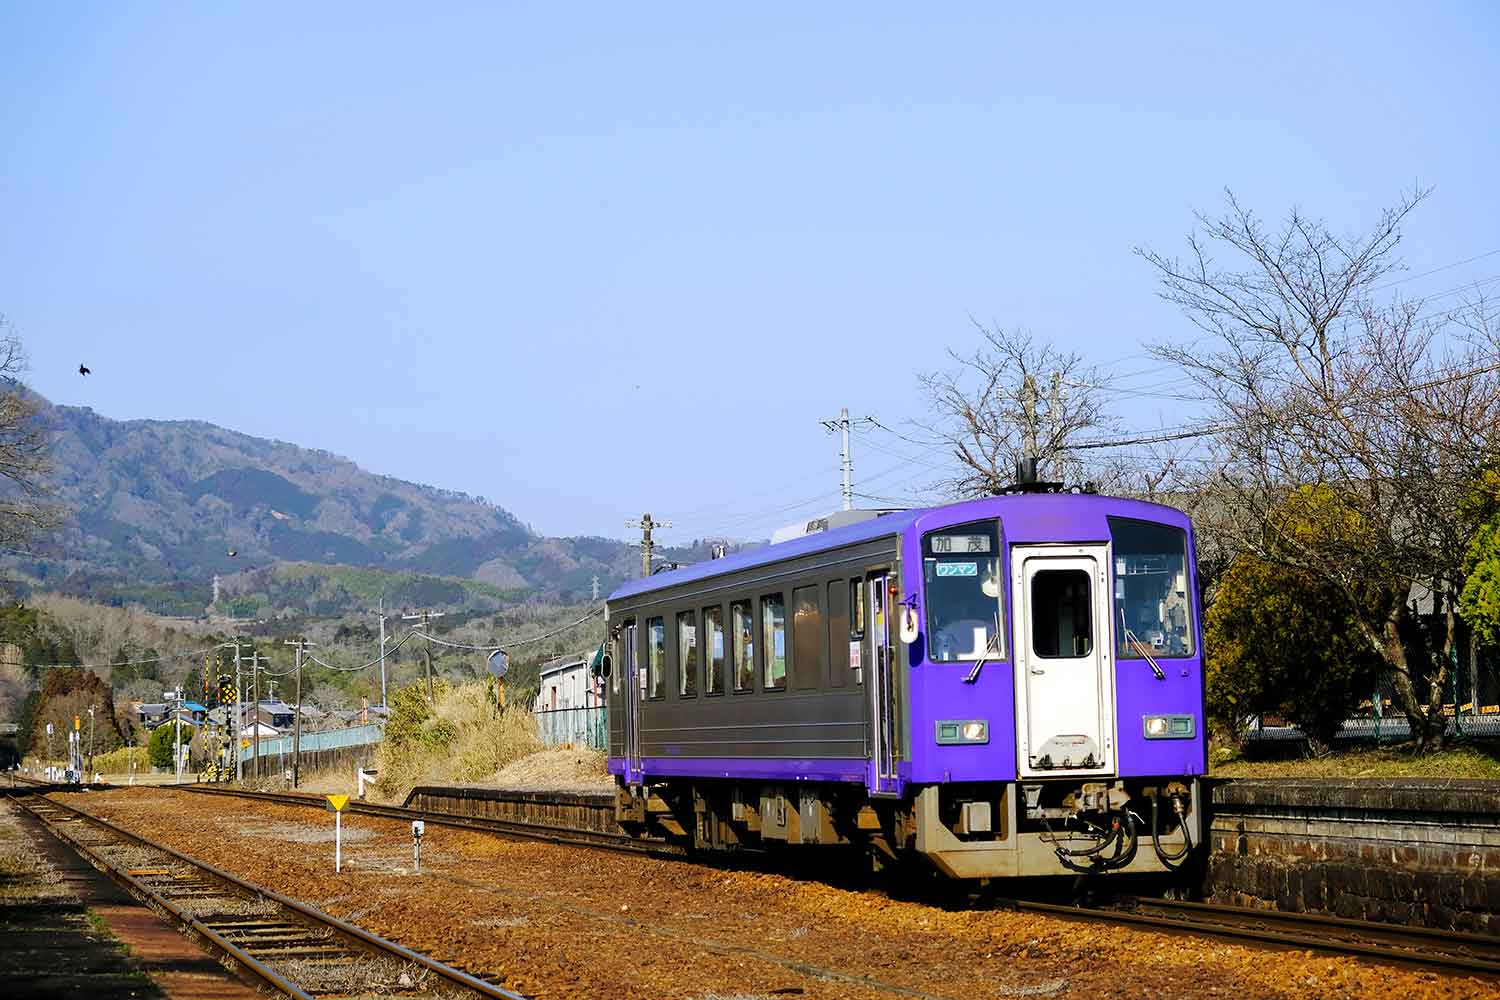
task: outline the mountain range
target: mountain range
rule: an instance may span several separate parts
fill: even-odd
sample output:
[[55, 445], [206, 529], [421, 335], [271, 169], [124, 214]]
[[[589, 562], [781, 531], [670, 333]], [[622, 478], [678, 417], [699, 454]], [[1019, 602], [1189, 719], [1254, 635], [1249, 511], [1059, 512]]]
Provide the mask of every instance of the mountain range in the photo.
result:
[[[336, 454], [243, 434], [200, 421], [112, 420], [87, 408], [45, 405], [42, 414], [52, 431], [53, 483], [66, 516], [60, 531], [41, 541], [32, 554], [8, 553], [3, 560], [19, 588], [46, 588], [113, 603], [137, 603], [164, 613], [201, 614], [212, 599], [215, 576], [229, 583], [286, 563], [361, 567], [417, 579], [442, 576], [480, 582], [490, 593], [511, 592], [568, 604], [589, 599], [596, 575], [601, 595], [639, 571], [639, 548], [623, 541], [594, 537], [543, 538], [510, 512], [485, 499], [375, 474]], [[691, 563], [707, 556], [707, 542], [688, 549], [662, 549], [665, 557]]]

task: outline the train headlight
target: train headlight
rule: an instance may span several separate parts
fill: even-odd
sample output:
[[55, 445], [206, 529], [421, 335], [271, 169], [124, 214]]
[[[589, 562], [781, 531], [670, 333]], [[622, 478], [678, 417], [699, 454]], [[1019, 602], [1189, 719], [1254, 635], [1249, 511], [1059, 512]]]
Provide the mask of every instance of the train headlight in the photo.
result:
[[983, 744], [988, 742], [988, 723], [984, 720], [941, 720], [936, 723], [935, 728], [936, 742], [940, 745]]
[[1196, 728], [1194, 717], [1190, 715], [1147, 715], [1142, 717], [1143, 727], [1143, 736], [1147, 739], [1186, 739], [1195, 737]]

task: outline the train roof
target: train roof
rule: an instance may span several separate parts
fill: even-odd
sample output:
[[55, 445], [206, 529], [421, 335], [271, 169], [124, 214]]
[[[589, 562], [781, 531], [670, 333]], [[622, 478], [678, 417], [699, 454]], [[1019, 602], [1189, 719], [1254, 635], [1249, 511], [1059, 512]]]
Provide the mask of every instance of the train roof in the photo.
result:
[[1079, 540], [1108, 537], [1104, 519], [1108, 514], [1161, 521], [1188, 527], [1187, 516], [1175, 508], [1146, 501], [1092, 494], [1056, 493], [1009, 494], [931, 507], [893, 512], [842, 527], [748, 550], [716, 560], [711, 560], [625, 582], [607, 597], [612, 601], [896, 534], [935, 515], [956, 515], [965, 518], [1001, 517], [1007, 536], [1015, 540], [1062, 539], [1071, 535]]

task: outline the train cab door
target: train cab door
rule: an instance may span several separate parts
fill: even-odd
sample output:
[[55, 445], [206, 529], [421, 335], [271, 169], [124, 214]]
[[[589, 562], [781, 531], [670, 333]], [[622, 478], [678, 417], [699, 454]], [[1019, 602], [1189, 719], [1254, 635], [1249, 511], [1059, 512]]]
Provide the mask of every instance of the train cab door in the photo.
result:
[[640, 717], [645, 691], [646, 679], [639, 662], [637, 639], [637, 627], [634, 620], [629, 620], [624, 625], [621, 669], [625, 688], [623, 696], [625, 753], [626, 761], [625, 776], [627, 784], [638, 784], [642, 782], [641, 767]]
[[1115, 702], [1109, 620], [1108, 548], [1101, 546], [1015, 546], [1012, 552], [1018, 763], [1019, 774], [1028, 777], [1071, 774], [1109, 774], [1115, 771]]
[[867, 688], [870, 705], [871, 790], [876, 794], [895, 794], [897, 790], [896, 763], [900, 752], [901, 732], [900, 682], [895, 644], [892, 639], [895, 613], [889, 595], [890, 575], [884, 571], [867, 574], [865, 585], [869, 620], [866, 633], [864, 654], [870, 666]]

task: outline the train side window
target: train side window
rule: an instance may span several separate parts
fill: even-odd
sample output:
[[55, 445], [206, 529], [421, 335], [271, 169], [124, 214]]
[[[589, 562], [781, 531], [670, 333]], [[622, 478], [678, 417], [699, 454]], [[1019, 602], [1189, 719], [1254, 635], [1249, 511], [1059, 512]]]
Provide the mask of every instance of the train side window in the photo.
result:
[[724, 694], [725, 642], [722, 607], [716, 605], [702, 609], [705, 644], [704, 656], [705, 676], [705, 693], [709, 695]]
[[664, 621], [663, 617], [654, 617], [647, 620], [647, 683], [648, 697], [652, 699], [662, 699], [665, 694], [666, 641]]
[[1039, 570], [1031, 581], [1032, 636], [1033, 650], [1039, 658], [1075, 658], [1087, 656], [1092, 652], [1091, 580], [1089, 574], [1081, 569]]
[[828, 608], [828, 653], [830, 662], [829, 686], [835, 688], [845, 687], [852, 663], [850, 659], [850, 627], [847, 584], [843, 579], [830, 582], [827, 586]]
[[676, 620], [678, 644], [677, 657], [679, 684], [679, 697], [688, 698], [697, 696], [698, 634], [695, 610], [678, 613]]
[[751, 692], [754, 685], [754, 625], [751, 604], [747, 601], [736, 601], [731, 604], [731, 618], [734, 688], [737, 693]]
[[793, 686], [800, 690], [816, 689], [822, 686], [826, 660], [825, 649], [826, 636], [823, 625], [820, 588], [815, 585], [795, 588], [792, 593], [792, 629], [793, 653], [791, 662]]
[[764, 668], [763, 685], [764, 690], [779, 690], [786, 688], [788, 667], [788, 651], [786, 645], [786, 610], [785, 601], [781, 592], [761, 597], [761, 613]]

